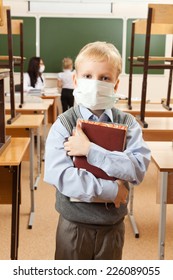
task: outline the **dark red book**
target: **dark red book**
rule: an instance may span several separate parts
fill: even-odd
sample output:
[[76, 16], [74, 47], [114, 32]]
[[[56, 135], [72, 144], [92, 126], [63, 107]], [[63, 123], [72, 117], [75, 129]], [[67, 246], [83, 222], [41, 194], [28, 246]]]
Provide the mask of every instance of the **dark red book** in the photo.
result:
[[[127, 126], [123, 124], [107, 123], [101, 122], [97, 122], [85, 120], [81, 120], [81, 126], [84, 133], [86, 134], [90, 141], [110, 151], [123, 151], [125, 146], [126, 138]], [[87, 158], [84, 156], [75, 156], [73, 159], [75, 167], [85, 169], [90, 172], [95, 176], [98, 178], [106, 179], [111, 180], [115, 180], [116, 178], [108, 176], [103, 170], [90, 164], [87, 162]]]

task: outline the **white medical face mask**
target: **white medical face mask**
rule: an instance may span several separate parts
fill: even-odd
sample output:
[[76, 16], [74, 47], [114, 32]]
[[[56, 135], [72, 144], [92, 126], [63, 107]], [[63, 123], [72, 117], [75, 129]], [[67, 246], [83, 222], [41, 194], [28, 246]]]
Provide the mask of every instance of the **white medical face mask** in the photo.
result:
[[114, 105], [115, 99], [114, 86], [116, 86], [112, 83], [91, 79], [78, 79], [77, 82], [77, 87], [74, 89], [73, 94], [75, 98], [75, 100], [78, 105], [82, 105], [92, 110], [96, 110], [112, 108]]
[[43, 73], [45, 69], [45, 65], [40, 65], [39, 72], [42, 73]]

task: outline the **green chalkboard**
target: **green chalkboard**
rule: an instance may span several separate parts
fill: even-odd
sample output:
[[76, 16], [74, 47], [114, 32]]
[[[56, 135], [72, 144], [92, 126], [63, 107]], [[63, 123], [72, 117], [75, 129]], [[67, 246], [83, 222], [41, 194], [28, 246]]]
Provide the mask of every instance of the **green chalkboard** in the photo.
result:
[[123, 19], [91, 18], [56, 18], [42, 17], [40, 20], [40, 55], [43, 59], [46, 67], [45, 72], [52, 73], [56, 73], [62, 70], [62, 65], [61, 63], [63, 58], [69, 56], [74, 60], [80, 49], [87, 43], [99, 40], [100, 41], [105, 41], [113, 43], [118, 49], [122, 54], [122, 46], [123, 24]]
[[[26, 58], [25, 62], [24, 63], [24, 71], [26, 71], [28, 63], [28, 59], [31, 57], [36, 55], [36, 18], [34, 17], [13, 17], [13, 19], [22, 19], [23, 21], [23, 33], [24, 51], [24, 55]], [[0, 35], [0, 54], [3, 55], [8, 55], [8, 52], [7, 35]], [[13, 55], [18, 56], [20, 55], [20, 37], [17, 35], [13, 35]], [[14, 67], [16, 72], [20, 71], [18, 67]]]
[[[165, 54], [165, 49], [166, 39], [165, 35], [153, 35], [151, 36], [150, 47], [150, 55], [157, 56], [164, 56]], [[125, 71], [128, 75], [129, 73], [129, 62], [128, 58], [130, 55], [131, 37], [132, 21], [135, 19], [128, 19], [127, 22], [127, 27], [126, 46], [126, 62]], [[135, 35], [135, 41], [134, 56], [143, 56], [144, 54], [145, 40], [145, 36], [140, 34], [136, 34], [138, 35]], [[149, 74], [163, 74], [165, 70], [161, 70], [155, 69], [153, 70], [149, 70]], [[141, 74], [143, 73], [143, 69], [140, 67], [134, 67], [133, 73], [136, 74]]]

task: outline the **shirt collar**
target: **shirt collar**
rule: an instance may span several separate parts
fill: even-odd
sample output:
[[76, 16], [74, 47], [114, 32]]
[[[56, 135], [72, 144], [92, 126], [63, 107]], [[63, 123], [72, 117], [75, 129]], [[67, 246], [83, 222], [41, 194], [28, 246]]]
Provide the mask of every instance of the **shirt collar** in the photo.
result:
[[63, 69], [63, 72], [72, 72], [72, 70], [70, 69]]
[[[79, 107], [83, 118], [88, 120], [91, 119], [95, 121], [97, 121], [100, 119], [95, 115], [88, 109], [87, 108], [80, 105]], [[111, 109], [104, 109], [106, 110], [102, 113], [104, 114], [108, 117], [108, 121], [109, 119], [112, 123], [113, 122], [113, 118], [112, 111]]]

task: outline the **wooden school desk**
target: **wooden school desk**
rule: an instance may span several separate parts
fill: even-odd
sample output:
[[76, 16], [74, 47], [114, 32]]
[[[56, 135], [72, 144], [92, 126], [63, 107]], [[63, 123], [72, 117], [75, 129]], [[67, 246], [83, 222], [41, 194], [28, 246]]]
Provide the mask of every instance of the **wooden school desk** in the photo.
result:
[[145, 119], [148, 124], [148, 128], [142, 128], [143, 134], [145, 141], [172, 141], [173, 139], [173, 117], [171, 118], [163, 117], [157, 118], [159, 117], [146, 117]]
[[[8, 168], [8, 174], [6, 178], [3, 178], [3, 182], [4, 184], [0, 185], [0, 192], [2, 196], [0, 198], [0, 203], [6, 204], [6, 201], [3, 201], [4, 199], [3, 195], [4, 193], [2, 189], [7, 189], [7, 187], [11, 187], [10, 193], [12, 193], [12, 207], [11, 230], [11, 259], [13, 260], [17, 259], [18, 254], [19, 234], [19, 222], [20, 200], [20, 185], [21, 163], [23, 159], [25, 153], [28, 147], [30, 140], [29, 138], [11, 138], [11, 140], [7, 147], [5, 149], [0, 156], [0, 176], [4, 176], [3, 169], [3, 167]], [[8, 186], [9, 184], [10, 182], [10, 186]], [[9, 200], [9, 195], [8, 198]]]
[[[145, 116], [148, 117], [173, 117], [173, 110], [170, 111], [165, 109], [161, 103], [146, 103], [145, 112]], [[132, 107], [131, 111], [128, 107], [128, 106], [127, 102], [123, 102], [119, 101], [120, 102], [115, 103], [115, 108], [116, 108], [122, 111], [127, 112], [133, 115], [134, 116], [139, 116], [140, 112], [140, 106], [141, 106], [139, 102], [132, 103]]]
[[[161, 117], [160, 118], [156, 117], [146, 117], [145, 119], [148, 124], [148, 128], [143, 128], [142, 126], [143, 137], [145, 141], [172, 141], [173, 139], [173, 118]], [[133, 213], [133, 204], [134, 190], [134, 186], [132, 185], [130, 185], [129, 202], [129, 211], [128, 216], [130, 220], [135, 236], [136, 237], [138, 238], [139, 237], [139, 233], [135, 220]]]
[[58, 110], [59, 112], [58, 108], [58, 104], [57, 106], [60, 96], [62, 96], [58, 93], [54, 92], [50, 93], [45, 93], [40, 97], [43, 99], [53, 99], [54, 101], [52, 106], [49, 110], [48, 121], [50, 123], [54, 123], [56, 120], [59, 113]]
[[151, 150], [152, 158], [161, 175], [160, 186], [160, 210], [159, 227], [158, 248], [158, 258], [160, 259], [164, 259], [165, 245], [165, 238], [166, 218], [166, 213], [167, 197], [168, 177], [169, 173], [173, 173], [173, 143], [172, 141], [170, 142], [147, 142]]
[[[40, 128], [41, 128], [44, 116], [42, 115], [22, 115], [22, 114], [11, 124], [6, 124], [6, 134], [10, 135], [14, 137], [30, 137], [30, 159], [29, 157], [30, 163], [30, 180], [31, 200], [31, 209], [29, 223], [28, 228], [32, 228], [34, 216], [34, 188], [37, 188], [37, 185], [39, 181], [41, 172], [40, 149]], [[37, 174], [35, 182], [34, 181], [34, 132], [36, 129], [37, 141]], [[6, 121], [9, 117], [9, 115], [6, 115]]]
[[[45, 148], [45, 144], [47, 135], [48, 114], [48, 112], [50, 108], [53, 104], [54, 100], [52, 99], [46, 99], [34, 98], [32, 95], [30, 98], [28, 97], [24, 99], [26, 100], [22, 106], [22, 108], [19, 108], [20, 103], [16, 102], [15, 104], [16, 108], [16, 112], [20, 112], [22, 114], [42, 114], [44, 115], [43, 124], [43, 145]], [[7, 102], [5, 102], [5, 108], [6, 114], [10, 114], [10, 108], [9, 97]], [[7, 101], [7, 98], [6, 99]]]

